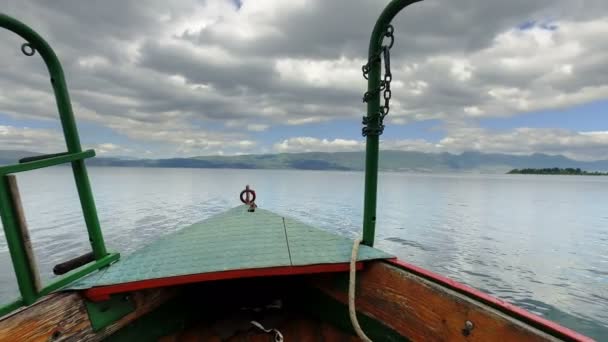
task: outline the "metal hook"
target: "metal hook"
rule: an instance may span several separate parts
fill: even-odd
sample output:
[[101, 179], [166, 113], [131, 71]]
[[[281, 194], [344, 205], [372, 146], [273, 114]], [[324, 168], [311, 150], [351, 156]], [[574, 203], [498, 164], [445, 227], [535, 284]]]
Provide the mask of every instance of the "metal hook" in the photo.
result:
[[21, 50], [24, 55], [28, 56], [32, 56], [34, 55], [36, 51], [33, 46], [29, 43], [25, 43], [21, 45]]
[[394, 28], [393, 26], [389, 24], [386, 29], [386, 31], [383, 38], [386, 37], [390, 38], [390, 42], [388, 46], [389, 49], [393, 47], [394, 43], [394, 37], [393, 32], [394, 34]]

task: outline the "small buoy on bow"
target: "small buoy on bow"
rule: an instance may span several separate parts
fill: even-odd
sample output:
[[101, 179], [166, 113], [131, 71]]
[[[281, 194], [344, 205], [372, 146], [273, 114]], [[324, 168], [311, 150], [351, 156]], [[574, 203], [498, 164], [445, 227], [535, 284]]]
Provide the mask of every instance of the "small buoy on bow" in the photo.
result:
[[245, 190], [243, 190], [240, 194], [240, 201], [249, 206], [248, 212], [254, 212], [257, 206], [255, 203], [256, 198], [256, 194], [254, 190], [250, 189], [249, 185], [246, 185]]

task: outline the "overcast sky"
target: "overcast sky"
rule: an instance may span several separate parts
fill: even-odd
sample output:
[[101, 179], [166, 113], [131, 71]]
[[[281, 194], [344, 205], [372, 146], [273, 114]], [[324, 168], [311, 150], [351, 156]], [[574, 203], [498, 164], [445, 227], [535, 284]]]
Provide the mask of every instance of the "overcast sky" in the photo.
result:
[[[26, 23], [44, 35], [63, 63], [83, 144], [96, 149], [99, 155], [158, 157], [224, 154], [314, 151], [353, 151], [362, 149], [361, 120], [365, 107], [361, 100], [366, 84], [360, 74], [372, 26], [387, 0], [186, 0], [158, 1], [2, 0], [0, 10]], [[561, 154], [581, 160], [608, 159], [608, 0], [427, 0], [406, 8], [394, 22], [396, 41], [392, 51], [393, 101], [381, 148], [433, 152], [481, 151], [520, 154], [540, 153]], [[6, 30], [0, 33], [0, 149], [18, 149], [41, 152], [65, 151], [49, 80], [40, 56], [26, 57], [20, 53], [21, 39]]]

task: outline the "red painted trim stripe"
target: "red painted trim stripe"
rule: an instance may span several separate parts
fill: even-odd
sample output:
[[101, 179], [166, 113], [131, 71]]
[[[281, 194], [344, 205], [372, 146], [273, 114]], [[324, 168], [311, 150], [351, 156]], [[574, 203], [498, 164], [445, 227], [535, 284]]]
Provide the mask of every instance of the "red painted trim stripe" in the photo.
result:
[[517, 319], [523, 320], [536, 327], [557, 337], [571, 341], [590, 342], [595, 341], [590, 338], [551, 321], [531, 313], [521, 308], [453, 280], [422, 268], [397, 259], [391, 259], [386, 262], [417, 275], [449, 288], [458, 292], [485, 303]]
[[[235, 270], [178, 276], [163, 278], [143, 280], [112, 285], [94, 287], [84, 291], [85, 296], [92, 301], [102, 301], [110, 299], [111, 294], [130, 292], [139, 290], [172, 286], [193, 283], [221, 280], [261, 277], [311, 274], [337, 272], [345, 272], [349, 271], [349, 263], [339, 263], [337, 264], [327, 264], [296, 266], [287, 266], [264, 268]], [[363, 269], [363, 262], [357, 262], [356, 266], [357, 270]]]

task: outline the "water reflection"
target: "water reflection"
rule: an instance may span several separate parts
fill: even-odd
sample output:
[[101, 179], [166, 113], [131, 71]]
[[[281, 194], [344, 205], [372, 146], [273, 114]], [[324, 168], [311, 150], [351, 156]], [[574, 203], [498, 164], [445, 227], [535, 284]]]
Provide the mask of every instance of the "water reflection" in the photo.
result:
[[[608, 336], [608, 220], [605, 211], [608, 178], [591, 177], [477, 175], [429, 175], [386, 173], [380, 176], [377, 245], [409, 262], [429, 269], [490, 293], [594, 337]], [[246, 183], [257, 189], [260, 207], [294, 217], [313, 225], [348, 236], [359, 234], [362, 214], [363, 174], [352, 172], [322, 172], [310, 171], [92, 168], [90, 172], [101, 221], [108, 247], [125, 254], [133, 251], [151, 240], [239, 204], [238, 195]], [[43, 279], [52, 278], [51, 265], [81, 254], [89, 248], [72, 178], [65, 168], [51, 168], [18, 176], [28, 220]], [[15, 295], [16, 289], [4, 238], [0, 237], [0, 299], [6, 301]]]

